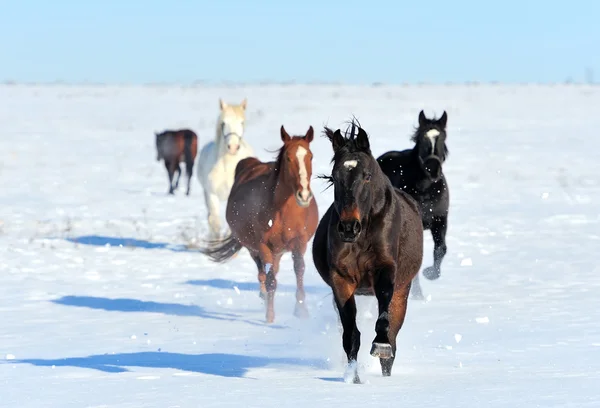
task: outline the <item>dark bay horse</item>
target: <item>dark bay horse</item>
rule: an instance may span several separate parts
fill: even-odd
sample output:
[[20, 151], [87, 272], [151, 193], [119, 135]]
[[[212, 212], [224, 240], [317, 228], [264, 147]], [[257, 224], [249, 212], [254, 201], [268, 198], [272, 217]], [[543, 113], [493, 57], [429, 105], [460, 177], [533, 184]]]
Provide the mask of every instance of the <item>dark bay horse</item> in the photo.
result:
[[[414, 148], [401, 151], [390, 151], [380, 156], [377, 161], [394, 186], [410, 194], [420, 205], [424, 230], [431, 230], [434, 246], [434, 264], [424, 269], [423, 274], [428, 280], [435, 280], [441, 276], [441, 263], [447, 251], [445, 236], [447, 230], [449, 207], [449, 189], [442, 168], [448, 154], [446, 143], [446, 136], [447, 115], [445, 111], [439, 119], [428, 119], [422, 110], [418, 117], [419, 125], [412, 136], [412, 140], [415, 144]], [[422, 299], [423, 295], [417, 274], [413, 283], [411, 293], [414, 298]]]
[[274, 320], [274, 297], [277, 284], [276, 276], [283, 253], [291, 251], [297, 283], [295, 315], [301, 318], [308, 317], [303, 280], [305, 267], [304, 256], [308, 242], [314, 234], [318, 221], [318, 208], [310, 187], [310, 181], [312, 173], [312, 153], [309, 146], [315, 136], [312, 125], [304, 136], [290, 136], [282, 126], [280, 130], [283, 145], [279, 151], [276, 161], [264, 163], [253, 157], [243, 159], [236, 165], [235, 178], [227, 203], [226, 218], [232, 235], [220, 241], [213, 241], [210, 246], [201, 250], [216, 262], [224, 262], [240, 251], [243, 247], [247, 248], [257, 266], [261, 297], [267, 301], [266, 321], [271, 324]]
[[[165, 166], [168, 172], [169, 180], [169, 194], [173, 194], [174, 190], [178, 188], [181, 171], [180, 163], [185, 161], [186, 169], [186, 174], [188, 179], [186, 196], [190, 194], [190, 184], [194, 162], [197, 154], [198, 140], [196, 133], [188, 129], [182, 129], [180, 130], [166, 130], [161, 133], [155, 133], [156, 139], [157, 157], [157, 161], [164, 159]], [[179, 173], [175, 185], [173, 185], [173, 180], [175, 171]]]
[[418, 203], [407, 194], [393, 187], [372, 155], [368, 135], [354, 120], [350, 134], [342, 135], [339, 129], [334, 132], [325, 127], [325, 134], [332, 143], [334, 154], [332, 176], [320, 176], [329, 180], [334, 187], [334, 201], [321, 220], [316, 231], [312, 249], [314, 263], [323, 280], [331, 287], [343, 329], [342, 342], [348, 361], [347, 380], [360, 383], [357, 371], [357, 357], [360, 345], [360, 333], [357, 327], [355, 295], [377, 296], [379, 312], [375, 327], [376, 335], [370, 352], [372, 356], [379, 357], [383, 376], [390, 376], [396, 352], [396, 337], [404, 322], [411, 282], [421, 266], [423, 253], [423, 231]]

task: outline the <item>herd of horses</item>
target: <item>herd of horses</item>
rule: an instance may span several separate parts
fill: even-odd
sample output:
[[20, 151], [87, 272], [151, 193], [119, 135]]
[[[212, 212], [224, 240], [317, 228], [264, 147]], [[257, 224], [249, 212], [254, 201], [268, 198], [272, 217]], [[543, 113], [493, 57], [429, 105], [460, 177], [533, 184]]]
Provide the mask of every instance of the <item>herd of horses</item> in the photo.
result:
[[[216, 262], [224, 262], [232, 258], [243, 248], [247, 248], [258, 269], [259, 292], [266, 304], [266, 322], [271, 323], [275, 321], [274, 302], [280, 261], [283, 254], [291, 252], [297, 282], [295, 316], [305, 319], [308, 315], [304, 289], [305, 253], [311, 238], [313, 262], [321, 278], [331, 288], [342, 328], [342, 344], [348, 360], [347, 380], [360, 384], [357, 369], [357, 357], [360, 345], [360, 333], [357, 327], [355, 296], [376, 296], [378, 312], [370, 355], [379, 358], [383, 376], [390, 376], [396, 352], [396, 337], [404, 322], [409, 295], [418, 299], [423, 297], [418, 275], [423, 260], [423, 232], [430, 229], [434, 244], [434, 264], [424, 269], [423, 275], [431, 281], [441, 276], [441, 264], [447, 250], [445, 241], [449, 208], [449, 190], [442, 168], [448, 154], [446, 143], [447, 115], [445, 111], [440, 118], [427, 118], [422, 110], [419, 114], [417, 127], [412, 137], [415, 147], [402, 151], [391, 151], [375, 158], [371, 150], [369, 136], [356, 119], [352, 119], [346, 130], [323, 128], [333, 150], [331, 174], [318, 176], [327, 180], [334, 189], [334, 200], [321, 219], [311, 187], [313, 153], [309, 147], [315, 136], [312, 125], [304, 135], [290, 135], [282, 125], [280, 131], [282, 145], [274, 162], [261, 162], [243, 137], [247, 102], [245, 98], [240, 105], [230, 105], [221, 100], [215, 138], [203, 147], [199, 155], [197, 176], [203, 188], [208, 215], [209, 238], [200, 251]], [[198, 136], [189, 129], [169, 130], [156, 134], [157, 160], [163, 159], [168, 172], [170, 195], [178, 187], [182, 161], [186, 166], [188, 196], [198, 145]], [[226, 201], [227, 235], [221, 232], [219, 205]], [[174, 184], [175, 171], [178, 175]]]

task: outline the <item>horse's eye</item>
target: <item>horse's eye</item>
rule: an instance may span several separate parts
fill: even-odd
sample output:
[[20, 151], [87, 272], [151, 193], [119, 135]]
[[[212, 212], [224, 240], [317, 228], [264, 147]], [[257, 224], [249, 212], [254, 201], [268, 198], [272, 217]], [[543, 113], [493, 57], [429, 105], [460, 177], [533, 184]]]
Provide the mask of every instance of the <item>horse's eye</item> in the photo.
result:
[[365, 181], [367, 182], [371, 181], [372, 175], [369, 173], [368, 172], [365, 176]]

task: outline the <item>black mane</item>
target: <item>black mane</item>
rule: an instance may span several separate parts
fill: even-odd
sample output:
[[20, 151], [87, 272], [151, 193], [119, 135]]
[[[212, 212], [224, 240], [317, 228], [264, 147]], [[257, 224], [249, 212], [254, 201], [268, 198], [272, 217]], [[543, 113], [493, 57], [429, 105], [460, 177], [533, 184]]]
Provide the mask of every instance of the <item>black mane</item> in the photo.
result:
[[[340, 160], [344, 155], [361, 152], [372, 155], [371, 151], [369, 146], [365, 147], [359, 144], [357, 138], [358, 131], [359, 129], [366, 133], [362, 128], [357, 118], [353, 117], [347, 124], [348, 125], [342, 136], [343, 144], [341, 147], [336, 150], [334, 148], [334, 154], [331, 160], [331, 164]], [[333, 145], [336, 132], [340, 132], [340, 130], [335, 131], [325, 125], [323, 134]], [[326, 190], [332, 186], [334, 182], [331, 175], [320, 174], [316, 177], [327, 181], [327, 185], [324, 190]]]

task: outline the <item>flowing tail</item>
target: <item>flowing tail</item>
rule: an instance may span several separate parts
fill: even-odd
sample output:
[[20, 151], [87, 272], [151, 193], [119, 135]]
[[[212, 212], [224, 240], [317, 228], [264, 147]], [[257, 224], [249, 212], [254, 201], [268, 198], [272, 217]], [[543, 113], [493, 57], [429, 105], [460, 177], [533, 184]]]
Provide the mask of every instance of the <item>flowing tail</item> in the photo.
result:
[[243, 247], [241, 243], [232, 235], [230, 235], [222, 240], [210, 241], [208, 247], [202, 248], [201, 247], [200, 252], [208, 256], [213, 262], [217, 262], [221, 263], [226, 261], [230, 259], [240, 251]]
[[184, 134], [184, 154], [186, 165], [186, 171], [188, 177], [192, 177], [192, 168], [194, 160], [191, 149], [194, 139], [198, 137], [196, 135], [194, 132], [187, 130]]

